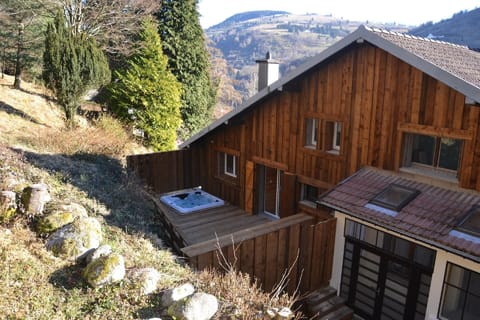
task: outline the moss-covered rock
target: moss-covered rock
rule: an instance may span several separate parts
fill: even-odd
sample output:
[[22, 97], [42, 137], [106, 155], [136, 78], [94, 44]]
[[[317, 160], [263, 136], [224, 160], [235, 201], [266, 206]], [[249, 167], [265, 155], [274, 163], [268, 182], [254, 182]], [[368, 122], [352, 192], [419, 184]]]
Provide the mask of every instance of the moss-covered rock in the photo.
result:
[[36, 228], [38, 233], [43, 234], [47, 234], [52, 232], [68, 224], [73, 222], [76, 218], [84, 218], [88, 217], [86, 210], [82, 206], [78, 204], [73, 203], [71, 204], [55, 204], [53, 207], [49, 205], [45, 210], [48, 214], [38, 220]]
[[121, 281], [125, 275], [125, 268], [124, 259], [121, 255], [114, 253], [107, 256], [103, 256], [93, 261], [87, 265], [82, 274], [83, 277], [86, 281], [89, 284], [93, 287], [100, 287]]
[[90, 250], [98, 247], [103, 239], [102, 235], [101, 224], [97, 219], [89, 217], [90, 218], [79, 218], [57, 230], [48, 237], [46, 246], [48, 250], [52, 251], [54, 255], [64, 257], [68, 259], [80, 259]]

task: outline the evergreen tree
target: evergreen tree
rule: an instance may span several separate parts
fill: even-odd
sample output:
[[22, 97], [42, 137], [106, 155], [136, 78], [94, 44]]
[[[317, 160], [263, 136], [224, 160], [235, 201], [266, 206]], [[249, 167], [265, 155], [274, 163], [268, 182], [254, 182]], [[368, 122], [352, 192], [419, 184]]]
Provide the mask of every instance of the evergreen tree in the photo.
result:
[[212, 118], [212, 110], [215, 103], [215, 92], [209, 76], [209, 58], [205, 43], [204, 34], [199, 22], [199, 16], [197, 10], [197, 0], [163, 0], [161, 9], [156, 15], [159, 22], [159, 31], [163, 46], [163, 50], [169, 60], [169, 67], [183, 87], [181, 113], [184, 126], [179, 134], [183, 140], [205, 126]]
[[[41, 59], [40, 55], [44, 28], [46, 23], [42, 14], [46, 9], [45, 0], [2, 0], [0, 3], [0, 41], [1, 45], [0, 49], [2, 74], [6, 68], [15, 74], [14, 88], [20, 89], [22, 76], [23, 72], [28, 68], [40, 63]], [[38, 74], [33, 74], [33, 76], [38, 76]]]
[[110, 74], [106, 58], [102, 51], [98, 48], [94, 40], [87, 37], [83, 34], [74, 35], [65, 23], [63, 14], [59, 11], [56, 16], [53, 23], [48, 24], [45, 41], [44, 62], [43, 78], [47, 87], [52, 90], [58, 102], [64, 109], [68, 126], [71, 127], [74, 123], [74, 117], [82, 96], [89, 88], [106, 83], [110, 79]]
[[167, 57], [163, 54], [161, 42], [157, 29], [157, 25], [151, 20], [146, 20], [143, 25], [143, 30], [140, 34], [139, 44], [135, 54], [128, 60], [128, 67], [123, 72], [115, 72], [115, 81], [109, 85], [109, 106], [119, 116], [144, 132], [146, 137], [145, 143], [158, 151], [174, 150], [176, 143], [176, 132], [180, 125], [181, 85], [167, 68]]

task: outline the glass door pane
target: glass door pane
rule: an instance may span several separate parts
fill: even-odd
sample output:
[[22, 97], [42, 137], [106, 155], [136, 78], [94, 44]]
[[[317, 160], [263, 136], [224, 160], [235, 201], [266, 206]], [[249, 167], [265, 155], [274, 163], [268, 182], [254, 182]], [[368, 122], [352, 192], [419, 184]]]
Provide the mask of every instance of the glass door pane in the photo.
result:
[[386, 319], [403, 320], [406, 306], [409, 282], [410, 271], [408, 267], [392, 261], [387, 261], [385, 286], [382, 304], [381, 319]]
[[355, 295], [355, 298], [353, 304], [355, 308], [362, 312], [361, 316], [373, 317], [375, 310], [375, 304], [378, 290], [378, 286], [380, 266], [380, 256], [368, 251], [361, 249], [360, 252], [358, 272]]
[[264, 212], [273, 215], [278, 216], [279, 212], [279, 201], [280, 179], [279, 170], [273, 168], [265, 167], [264, 182]]

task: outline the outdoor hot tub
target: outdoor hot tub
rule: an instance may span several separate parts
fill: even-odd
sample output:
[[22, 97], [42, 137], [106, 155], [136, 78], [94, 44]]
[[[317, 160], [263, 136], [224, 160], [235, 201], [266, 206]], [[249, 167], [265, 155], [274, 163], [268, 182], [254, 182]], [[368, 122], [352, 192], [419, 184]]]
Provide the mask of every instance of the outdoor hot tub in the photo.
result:
[[160, 197], [160, 200], [164, 203], [176, 210], [181, 214], [186, 214], [197, 211], [220, 206], [224, 205], [224, 201], [204, 191], [199, 187], [195, 188], [182, 190], [175, 192], [170, 193]]

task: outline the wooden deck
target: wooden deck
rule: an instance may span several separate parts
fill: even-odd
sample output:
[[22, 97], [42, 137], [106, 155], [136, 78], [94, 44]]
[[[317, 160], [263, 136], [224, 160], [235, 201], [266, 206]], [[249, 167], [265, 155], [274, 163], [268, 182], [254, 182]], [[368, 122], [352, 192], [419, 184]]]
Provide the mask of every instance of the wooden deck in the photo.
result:
[[272, 220], [264, 216], [255, 215], [251, 215], [242, 210], [237, 207], [228, 204], [218, 207], [194, 212], [186, 214], [182, 214], [160, 201], [160, 195], [152, 196], [160, 216], [161, 221], [171, 239], [173, 245], [179, 252], [181, 248], [211, 240], [223, 236], [231, 234], [235, 232], [271, 222]]

